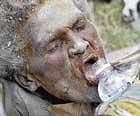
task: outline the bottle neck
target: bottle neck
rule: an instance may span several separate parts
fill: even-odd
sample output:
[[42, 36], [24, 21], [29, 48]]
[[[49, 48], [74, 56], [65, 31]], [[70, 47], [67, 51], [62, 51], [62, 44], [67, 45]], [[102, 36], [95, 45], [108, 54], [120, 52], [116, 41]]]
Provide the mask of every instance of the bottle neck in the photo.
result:
[[112, 73], [113, 68], [110, 63], [106, 63], [108, 64], [105, 64], [100, 68], [96, 71], [96, 76], [100, 79], [106, 77], [111, 71]]
[[104, 65], [96, 71], [96, 75], [102, 74], [101, 73], [106, 71], [112, 69], [112, 67], [110, 63], [108, 63]]

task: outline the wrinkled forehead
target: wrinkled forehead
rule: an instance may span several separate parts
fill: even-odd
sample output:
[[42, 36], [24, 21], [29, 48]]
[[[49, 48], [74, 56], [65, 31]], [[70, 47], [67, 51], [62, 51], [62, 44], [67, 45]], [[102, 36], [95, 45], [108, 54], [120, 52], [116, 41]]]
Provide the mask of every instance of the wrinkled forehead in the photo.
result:
[[47, 1], [43, 7], [42, 5], [42, 7], [36, 14], [35, 18], [38, 18], [35, 20], [44, 20], [47, 24], [47, 28], [50, 30], [55, 29], [60, 26], [62, 25], [66, 25], [70, 23], [70, 21], [74, 19], [75, 17], [80, 15], [81, 13], [73, 3], [72, 0], [52, 0], [54, 1], [50, 0], [52, 1]]
[[62, 28], [60, 27], [70, 26], [76, 21], [78, 17], [82, 17], [83, 14], [82, 13], [75, 5], [72, 0], [47, 0], [43, 5], [38, 8], [36, 12], [32, 15], [28, 22], [27, 28], [26, 29], [30, 30], [30, 36], [32, 36], [32, 38], [36, 38], [39, 41], [45, 38], [46, 39], [50, 38], [50, 36], [54, 36], [53, 35], [57, 29]]

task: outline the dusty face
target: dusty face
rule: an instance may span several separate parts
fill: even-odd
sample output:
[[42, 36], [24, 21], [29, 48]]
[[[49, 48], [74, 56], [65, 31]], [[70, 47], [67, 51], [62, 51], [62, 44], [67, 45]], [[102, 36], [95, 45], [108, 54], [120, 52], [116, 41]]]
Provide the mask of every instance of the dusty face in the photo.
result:
[[61, 3], [55, 0], [50, 2], [46, 2], [44, 5], [37, 9], [37, 10], [32, 16], [27, 23], [25, 27], [25, 31], [27, 32], [29, 38], [31, 38], [32, 49], [32, 53], [29, 60], [30, 66], [31, 71], [35, 74], [35, 78], [40, 82], [47, 91], [56, 96], [60, 98], [65, 100], [69, 100], [85, 102], [98, 102], [99, 100], [97, 92], [96, 86], [92, 86], [87, 83], [89, 83], [93, 85], [98, 84], [95, 79], [94, 66], [92, 70], [92, 65], [100, 58], [104, 57], [103, 48], [94, 26], [80, 10], [74, 5], [72, 1], [68, 0], [61, 0]]

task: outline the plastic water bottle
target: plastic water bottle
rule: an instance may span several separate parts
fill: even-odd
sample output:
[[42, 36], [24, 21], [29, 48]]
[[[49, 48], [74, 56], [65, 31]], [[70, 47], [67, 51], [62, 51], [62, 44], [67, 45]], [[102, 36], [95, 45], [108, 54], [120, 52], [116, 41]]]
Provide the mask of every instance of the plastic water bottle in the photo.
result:
[[94, 69], [96, 73], [96, 76], [99, 80], [98, 88], [98, 92], [100, 99], [104, 102], [111, 102], [120, 97], [131, 85], [132, 84], [130, 80], [128, 79], [127, 78], [125, 74], [120, 71], [116, 69], [109, 63], [105, 63], [105, 62], [101, 60], [99, 61], [95, 64], [93, 64]]

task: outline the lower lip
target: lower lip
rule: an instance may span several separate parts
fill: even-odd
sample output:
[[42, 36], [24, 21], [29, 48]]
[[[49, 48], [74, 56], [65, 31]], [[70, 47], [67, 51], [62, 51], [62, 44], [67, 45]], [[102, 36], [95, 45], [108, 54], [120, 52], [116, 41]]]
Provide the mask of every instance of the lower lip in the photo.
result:
[[92, 85], [98, 85], [99, 79], [96, 75], [95, 77], [95, 73], [92, 71], [89, 71], [85, 72], [85, 79]]

